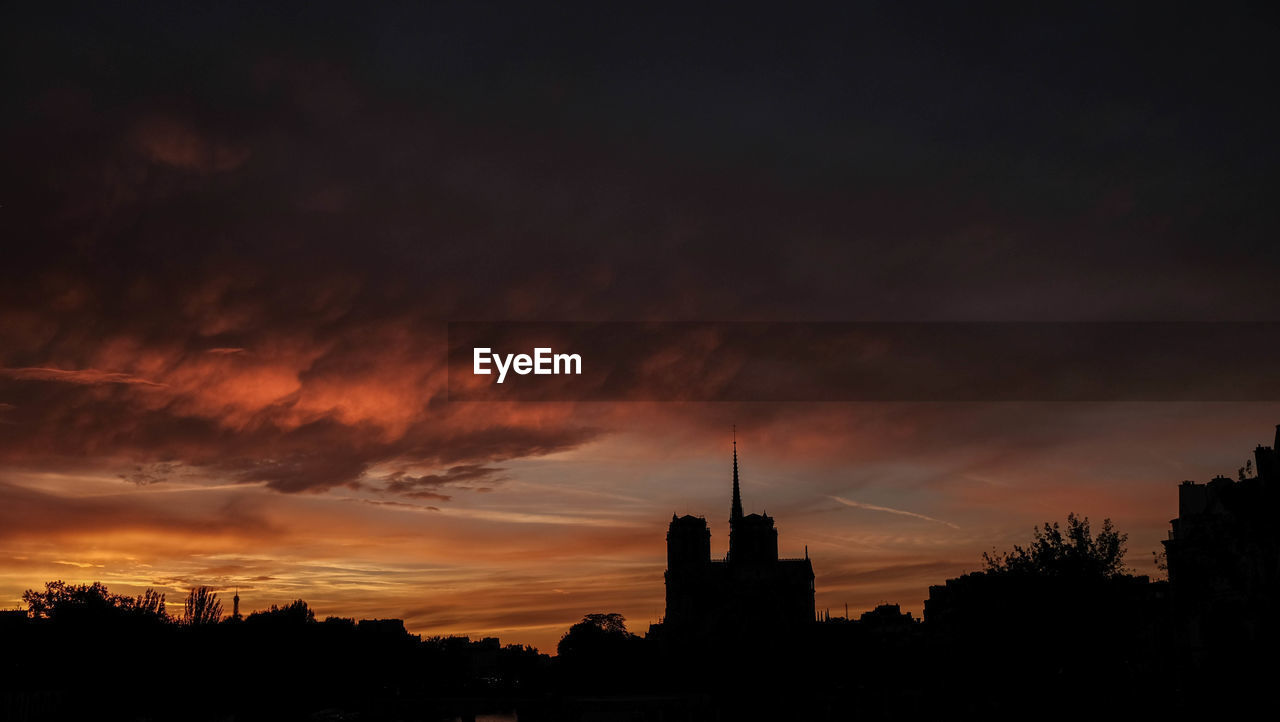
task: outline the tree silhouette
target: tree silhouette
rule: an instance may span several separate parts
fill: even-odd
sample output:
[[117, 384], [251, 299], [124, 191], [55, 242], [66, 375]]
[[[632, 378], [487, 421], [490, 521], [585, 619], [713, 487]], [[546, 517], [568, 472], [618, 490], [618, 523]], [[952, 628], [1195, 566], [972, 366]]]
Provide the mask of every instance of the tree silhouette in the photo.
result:
[[268, 610], [252, 612], [247, 619], [248, 622], [263, 623], [261, 622], [292, 624], [306, 624], [315, 622], [315, 614], [304, 599], [297, 599], [282, 607], [272, 604]]
[[1110, 519], [1104, 519], [1102, 528], [1094, 537], [1087, 517], [1081, 518], [1072, 513], [1068, 515], [1066, 530], [1062, 529], [1057, 522], [1045, 522], [1043, 526], [1035, 529], [1033, 543], [1028, 547], [1015, 545], [1012, 551], [1001, 553], [983, 553], [987, 571], [997, 574], [1011, 574], [1052, 577], [1093, 578], [1113, 578], [1127, 573], [1123, 563], [1126, 550], [1127, 535], [1115, 530]]
[[149, 588], [133, 599], [131, 611], [138, 616], [168, 619], [165, 606], [165, 595], [157, 592], [153, 589]]
[[1168, 573], [1168, 561], [1167, 550], [1161, 549], [1162, 550], [1152, 552], [1153, 562], [1156, 569], [1167, 577]]
[[27, 603], [29, 612], [34, 618], [56, 618], [59, 613], [74, 608], [97, 611], [111, 611], [122, 607], [124, 598], [110, 594], [106, 586], [99, 582], [94, 582], [90, 585], [69, 585], [60, 580], [46, 582], [44, 591], [25, 590], [21, 598]]
[[210, 587], [200, 586], [191, 589], [185, 602], [183, 619], [184, 623], [191, 625], [216, 624], [222, 617], [222, 606], [215, 593]]
[[625, 617], [619, 613], [594, 613], [585, 615], [583, 620], [573, 625], [560, 641], [557, 648], [558, 654], [571, 657], [576, 655], [607, 652], [613, 651], [635, 637], [626, 630]]
[[71, 614], [83, 617], [134, 617], [156, 621], [169, 621], [165, 609], [164, 596], [149, 588], [142, 594], [134, 597], [112, 594], [105, 585], [100, 582], [84, 585], [70, 585], [60, 580], [46, 582], [43, 592], [29, 589], [22, 594], [23, 601], [27, 603], [29, 614], [35, 618], [55, 619], [59, 616]]
[[583, 621], [578, 624], [586, 624], [597, 628], [607, 634], [621, 635], [630, 636], [625, 625], [625, 617], [619, 613], [594, 613], [585, 615]]

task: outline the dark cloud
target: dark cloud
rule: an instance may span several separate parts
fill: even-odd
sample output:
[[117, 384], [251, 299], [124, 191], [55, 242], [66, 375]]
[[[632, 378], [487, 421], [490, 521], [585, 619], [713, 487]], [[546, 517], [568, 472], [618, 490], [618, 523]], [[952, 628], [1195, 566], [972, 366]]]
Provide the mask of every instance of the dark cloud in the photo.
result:
[[[1266, 318], [1276, 310], [1262, 269], [1277, 259], [1264, 241], [1277, 218], [1265, 201], [1275, 149], [1267, 131], [1277, 109], [1261, 88], [1269, 16], [1075, 9], [1065, 15], [943, 8], [921, 13], [888, 7], [833, 11], [830, 18], [699, 15], [622, 14], [409, 10], [349, 17], [316, 6], [303, 17], [211, 12], [198, 27], [169, 11], [126, 18], [94, 12], [74, 23], [30, 21], [38, 30], [9, 47], [43, 74], [25, 74], [8, 98], [14, 152], [6, 213], [35, 243], [10, 268], [39, 268], [90, 281], [82, 296], [158, 329], [234, 330], [328, 312], [375, 319], [395, 310], [432, 317], [901, 318]], [[173, 310], [219, 305], [220, 316], [181, 320]], [[144, 55], [134, 51], [133, 37], [168, 38]], [[212, 298], [198, 291], [223, 283], [229, 292]]]
[[180, 471], [181, 465], [172, 463], [156, 463], [145, 466], [136, 465], [131, 472], [117, 475], [122, 479], [139, 486], [144, 486], [168, 480], [171, 476]]
[[152, 386], [164, 386], [155, 382], [133, 376], [126, 373], [87, 369], [20, 368], [0, 368], [0, 375], [19, 380], [41, 380], [86, 385], [109, 384], [138, 384]]
[[[439, 507], [428, 505], [422, 505], [391, 500], [371, 499], [360, 499], [359, 502], [370, 504], [376, 506], [382, 506], [405, 509], [420, 511], [420, 510], [435, 511], [440, 511]], [[441, 497], [446, 499], [449, 497]]]
[[493, 483], [502, 479], [501, 475], [504, 469], [476, 464], [466, 464], [449, 467], [444, 473], [413, 476], [403, 471], [394, 472], [384, 479], [384, 490], [414, 498], [448, 500], [449, 496], [440, 492], [441, 488], [450, 485], [470, 484], [476, 482]]

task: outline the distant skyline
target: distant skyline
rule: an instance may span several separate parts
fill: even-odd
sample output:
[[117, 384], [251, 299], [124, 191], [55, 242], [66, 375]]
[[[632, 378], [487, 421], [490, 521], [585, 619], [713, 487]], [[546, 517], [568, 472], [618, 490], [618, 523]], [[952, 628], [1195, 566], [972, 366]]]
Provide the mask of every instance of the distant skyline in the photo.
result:
[[[261, 484], [222, 484], [187, 470], [156, 484], [134, 486], [107, 472], [6, 472], [4, 517], [9, 556], [0, 574], [7, 605], [18, 606], [21, 591], [47, 580], [102, 581], [120, 593], [155, 587], [176, 601], [193, 585], [210, 584], [229, 596], [238, 585], [244, 613], [303, 597], [321, 616], [400, 617], [414, 633], [490, 635], [551, 650], [568, 623], [593, 610], [621, 611], [638, 632], [662, 616], [665, 525], [672, 513], [706, 515], [711, 527], [713, 555], [725, 553], [731, 471], [727, 450], [714, 459], [690, 437], [727, 448], [727, 440], [676, 412], [654, 431], [619, 431], [570, 451], [503, 463], [488, 492], [461, 482], [446, 500], [400, 500], [371, 489], [337, 489], [318, 494], [280, 494]], [[1041, 405], [994, 404], [968, 407], [838, 409], [821, 419], [784, 417], [741, 434], [743, 493], [747, 511], [767, 511], [777, 519], [783, 556], [801, 556], [807, 544], [816, 571], [818, 609], [859, 612], [886, 601], [919, 614], [929, 585], [981, 566], [981, 552], [1027, 541], [1033, 525], [1076, 512], [1098, 521], [1109, 516], [1130, 536], [1129, 564], [1140, 573], [1157, 574], [1151, 559], [1175, 514], [1178, 481], [1234, 474], [1257, 443], [1268, 444], [1269, 405]], [[1010, 424], [989, 441], [957, 427]]]
[[1077, 512], [1129, 532], [1129, 565], [1146, 573], [1176, 511], [1176, 483], [1234, 474], [1280, 422], [1278, 403], [716, 403], [463, 404], [446, 401], [442, 350], [449, 320], [928, 321], [1273, 321], [1280, 318], [1277, 176], [1274, 10], [1241, 4], [1205, 10], [854, 4], [812, 13], [743, 4], [726, 13], [637, 7], [448, 5], [353, 9], [337, 4], [195, 9], [168, 5], [15, 10], [4, 28], [0, 264], [0, 608], [48, 580], [102, 581], [121, 594], [154, 587], [178, 601], [195, 584], [240, 591], [243, 612], [305, 597], [320, 616], [402, 617], [412, 633], [494, 635], [547, 650], [585, 612], [622, 612], [639, 633], [663, 612], [664, 529], [673, 512], [706, 515], [716, 554], [726, 549], [731, 426], [738, 424], [744, 503], [776, 517], [784, 556], [811, 550], [820, 609], [863, 611], [885, 600], [917, 613], [930, 585], [980, 565], [982, 552], [1027, 540], [1034, 525]]

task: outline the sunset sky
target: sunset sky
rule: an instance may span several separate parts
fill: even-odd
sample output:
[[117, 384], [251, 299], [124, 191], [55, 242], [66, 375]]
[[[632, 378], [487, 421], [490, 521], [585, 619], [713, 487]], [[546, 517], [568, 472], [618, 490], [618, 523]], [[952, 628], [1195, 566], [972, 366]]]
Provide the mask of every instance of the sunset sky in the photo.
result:
[[745, 507], [776, 517], [783, 555], [813, 557], [819, 609], [863, 611], [885, 600], [919, 613], [929, 585], [981, 566], [981, 553], [1028, 539], [1033, 525], [1077, 512], [1129, 532], [1130, 565], [1145, 574], [1176, 510], [1177, 482], [1234, 473], [1280, 423], [1280, 403], [468, 403], [447, 400], [444, 349], [448, 321], [1273, 321], [1280, 319], [1276, 19], [1253, 12], [1176, 13], [1115, 9], [1033, 13], [1028, 7], [857, 5], [818, 14], [737, 5], [701, 12], [575, 6], [508, 8], [483, 3], [230, 9], [154, 4], [52, 15], [28, 3], [5, 22], [0, 238], [0, 608], [48, 580], [103, 581], [115, 592], [164, 591], [174, 607], [194, 584], [240, 592], [244, 612], [305, 597], [320, 616], [401, 617], [413, 633], [491, 635], [547, 650], [584, 613], [621, 611], [638, 632], [663, 614], [664, 531], [672, 513], [707, 515], [716, 553], [726, 550], [732, 425], [737, 425]]

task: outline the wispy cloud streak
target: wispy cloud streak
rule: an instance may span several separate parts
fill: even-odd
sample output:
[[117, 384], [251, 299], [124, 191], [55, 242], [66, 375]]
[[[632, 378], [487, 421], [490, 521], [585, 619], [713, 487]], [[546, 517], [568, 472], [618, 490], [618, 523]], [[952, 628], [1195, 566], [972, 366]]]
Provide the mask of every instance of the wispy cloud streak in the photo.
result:
[[830, 496], [830, 498], [839, 503], [848, 507], [889, 513], [897, 515], [906, 516], [941, 524], [957, 530], [961, 528], [953, 523], [935, 518], [922, 514], [905, 510], [865, 503], [847, 499], [837, 496]]
[[19, 380], [55, 381], [83, 385], [124, 384], [162, 387], [166, 385], [121, 372], [114, 372], [95, 369], [63, 369], [35, 367], [0, 369], [0, 375]]

